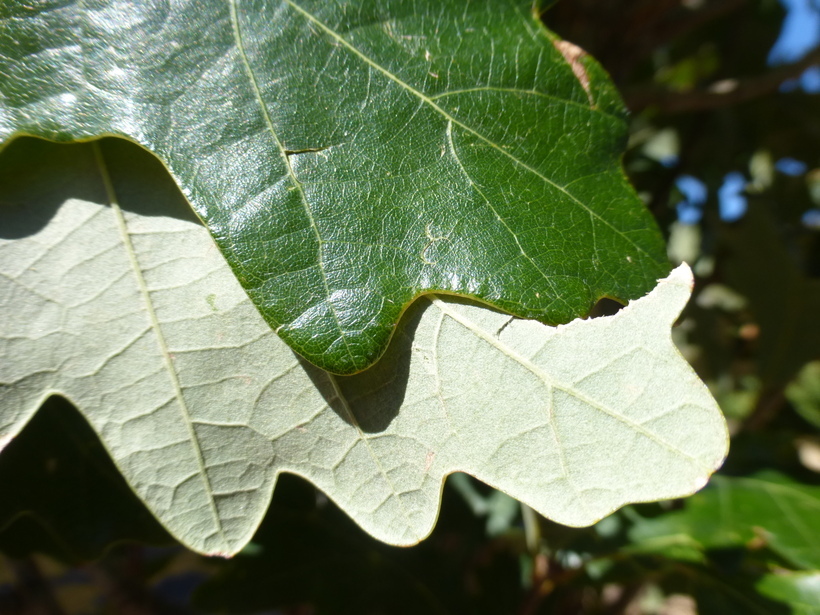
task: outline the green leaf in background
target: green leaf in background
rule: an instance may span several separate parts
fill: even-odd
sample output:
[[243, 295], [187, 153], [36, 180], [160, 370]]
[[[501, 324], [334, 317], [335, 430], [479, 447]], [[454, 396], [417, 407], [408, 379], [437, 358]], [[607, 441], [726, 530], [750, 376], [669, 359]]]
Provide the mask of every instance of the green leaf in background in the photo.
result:
[[664, 579], [661, 585], [665, 590], [683, 597], [691, 596], [693, 601], [683, 601], [679, 610], [670, 609], [666, 612], [696, 613], [698, 615], [792, 615], [792, 609], [779, 597], [757, 592], [754, 578], [742, 574], [721, 572], [711, 568], [688, 565], [680, 565], [677, 571]]
[[725, 423], [712, 397], [671, 343], [670, 328], [691, 293], [691, 275], [685, 267], [616, 315], [554, 328], [532, 321], [520, 321], [485, 307], [432, 295], [408, 310], [384, 359], [355, 377], [336, 377], [301, 361], [269, 328], [250, 303], [203, 227], [195, 223], [157, 161], [123, 139], [63, 147], [29, 138], [5, 149], [0, 184], [4, 197], [0, 265], [0, 436], [6, 443], [19, 432], [46, 397], [57, 391], [72, 400], [93, 426], [128, 482], [170, 532], [191, 548], [206, 553], [233, 554], [248, 541], [266, 510], [277, 474], [288, 471], [308, 478], [372, 535], [392, 544], [413, 544], [429, 534], [437, 516], [442, 482], [447, 474], [461, 470], [503, 490], [561, 524], [588, 525], [627, 502], [676, 497], [697, 491], [724, 459], [727, 444]]
[[786, 573], [765, 575], [756, 585], [756, 590], [762, 595], [788, 604], [792, 610], [792, 615], [820, 615], [820, 572], [815, 572], [805, 573]]
[[649, 552], [667, 552], [678, 544], [707, 550], [747, 545], [766, 546], [797, 567], [808, 569], [820, 569], [820, 487], [802, 485], [774, 472], [767, 472], [748, 478], [713, 477], [708, 487], [685, 502], [685, 509], [668, 513], [653, 519], [646, 519], [635, 525], [629, 536], [637, 543], [637, 549]]
[[813, 361], [806, 364], [793, 381], [786, 387], [785, 392], [786, 397], [800, 415], [808, 422], [820, 429], [820, 361]]
[[414, 298], [430, 290], [475, 296], [513, 314], [554, 324], [585, 314], [603, 296], [625, 300], [640, 297], [668, 270], [663, 243], [652, 218], [627, 183], [619, 164], [626, 128], [624, 107], [599, 64], [545, 30], [529, 2], [488, 0], [464, 4], [463, 0], [249, 1], [99, 2], [93, 4], [12, 0], [0, 7], [0, 142], [25, 133], [65, 142], [115, 134], [136, 141], [157, 155], [175, 177], [258, 309], [283, 340], [316, 365], [337, 373], [355, 373], [373, 363], [385, 349], [400, 316]]

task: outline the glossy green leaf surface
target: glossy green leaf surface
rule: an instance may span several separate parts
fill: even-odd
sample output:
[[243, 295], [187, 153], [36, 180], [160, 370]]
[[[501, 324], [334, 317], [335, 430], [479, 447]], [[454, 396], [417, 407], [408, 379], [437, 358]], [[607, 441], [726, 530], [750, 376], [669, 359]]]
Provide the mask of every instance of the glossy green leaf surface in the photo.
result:
[[0, 9], [0, 143], [24, 133], [61, 141], [120, 135], [141, 144], [164, 162], [211, 233], [251, 299], [280, 337], [311, 362], [336, 373], [355, 373], [373, 363], [385, 349], [403, 311], [415, 297], [431, 290], [473, 296], [518, 316], [559, 324], [584, 314], [602, 295], [625, 300], [640, 297], [668, 270], [662, 240], [650, 216], [623, 177], [619, 160], [626, 129], [621, 101], [599, 64], [543, 28], [529, 3], [514, 1], [325, 0], [122, 2], [103, 0], [92, 3], [6, 1]]
[[413, 544], [426, 536], [435, 524], [443, 479], [453, 471], [469, 472], [562, 524], [589, 525], [627, 502], [674, 497], [698, 490], [726, 455], [726, 427], [713, 398], [672, 344], [669, 329], [691, 293], [691, 273], [684, 267], [614, 316], [553, 327], [512, 317], [488, 308], [435, 295], [417, 301], [406, 314], [386, 355], [372, 368], [352, 377], [338, 377], [302, 361], [260, 318], [202, 226], [190, 220], [190, 212], [154, 159], [121, 139], [66, 147], [23, 139], [5, 151], [0, 180], [4, 195], [0, 276], [0, 442], [13, 439], [49, 393], [58, 392], [72, 400], [90, 422], [131, 486], [173, 535], [192, 548], [207, 553], [233, 554], [249, 540], [265, 511], [278, 473], [289, 472], [307, 477], [374, 537], [395, 544]]
[[685, 510], [669, 513], [655, 519], [646, 520], [633, 528], [632, 537], [644, 550], [666, 549], [677, 543], [705, 549], [723, 548], [756, 543], [760, 546], [767, 546], [798, 567], [810, 569], [820, 569], [820, 487], [803, 485], [773, 472], [746, 478], [713, 477], [708, 487], [685, 502]]

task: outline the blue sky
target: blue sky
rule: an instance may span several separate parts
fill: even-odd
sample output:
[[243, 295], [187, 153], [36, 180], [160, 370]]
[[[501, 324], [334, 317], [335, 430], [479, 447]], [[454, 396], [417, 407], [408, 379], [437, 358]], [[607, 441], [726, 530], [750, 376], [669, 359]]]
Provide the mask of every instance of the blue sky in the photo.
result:
[[[780, 34], [768, 55], [768, 61], [769, 65], [789, 64], [800, 60], [820, 43], [820, 0], [779, 0], [787, 12], [783, 22]], [[807, 69], [801, 77], [786, 83], [782, 89], [787, 92], [800, 88], [810, 93], [820, 93], [820, 66]]]
[[781, 33], [769, 53], [768, 62], [772, 65], [793, 63], [801, 59], [820, 43], [820, 2], [816, 0], [779, 0], [787, 12], [782, 26]]

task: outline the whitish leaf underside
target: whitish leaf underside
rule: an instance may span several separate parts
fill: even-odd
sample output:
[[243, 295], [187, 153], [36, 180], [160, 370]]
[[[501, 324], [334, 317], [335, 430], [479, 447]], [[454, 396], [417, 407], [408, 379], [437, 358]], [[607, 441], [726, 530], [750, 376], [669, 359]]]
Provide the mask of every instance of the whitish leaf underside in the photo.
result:
[[[699, 489], [724, 458], [727, 443], [723, 418], [712, 397], [671, 343], [670, 327], [689, 297], [692, 278], [686, 266], [678, 269], [651, 292], [613, 316], [553, 328], [443, 296], [427, 295], [407, 311], [384, 358], [369, 370], [352, 377], [337, 377], [305, 363], [278, 338], [256, 311], [203, 227], [187, 219], [156, 214], [176, 208], [158, 165], [122, 142], [48, 149], [32, 140], [14, 158], [20, 165], [0, 177], [10, 204], [3, 207], [0, 243], [0, 435], [4, 442], [15, 436], [46, 397], [57, 392], [70, 398], [89, 420], [132, 487], [167, 528], [187, 546], [205, 553], [233, 554], [249, 540], [265, 512], [278, 473], [293, 472], [311, 480], [371, 534], [391, 544], [410, 545], [430, 533], [436, 519], [443, 480], [451, 472], [464, 471], [509, 493], [555, 521], [571, 525], [588, 525], [625, 503], [681, 496]], [[48, 170], [49, 155], [61, 165]]]

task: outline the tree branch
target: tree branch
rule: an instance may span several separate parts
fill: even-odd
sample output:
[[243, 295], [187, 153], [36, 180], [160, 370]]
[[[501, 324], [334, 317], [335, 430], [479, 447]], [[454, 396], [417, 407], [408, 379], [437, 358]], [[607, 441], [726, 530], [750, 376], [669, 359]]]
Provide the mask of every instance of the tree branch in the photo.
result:
[[777, 91], [784, 82], [799, 77], [807, 68], [820, 63], [820, 46], [798, 62], [776, 68], [762, 75], [746, 79], [728, 79], [717, 82], [705, 89], [677, 92], [654, 86], [638, 88], [625, 92], [626, 105], [633, 111], [640, 111], [650, 107], [669, 114], [693, 112], [732, 106], [768, 95]]

